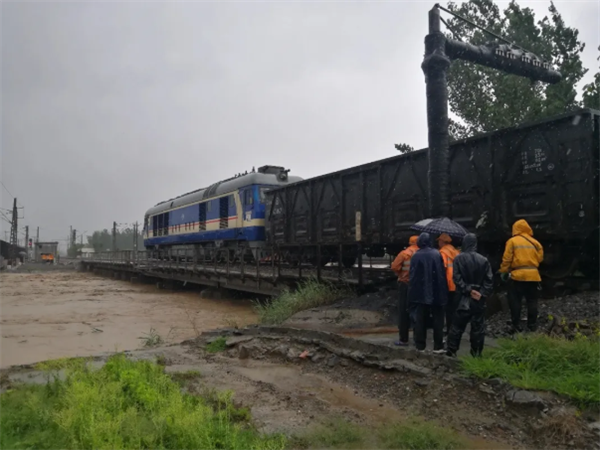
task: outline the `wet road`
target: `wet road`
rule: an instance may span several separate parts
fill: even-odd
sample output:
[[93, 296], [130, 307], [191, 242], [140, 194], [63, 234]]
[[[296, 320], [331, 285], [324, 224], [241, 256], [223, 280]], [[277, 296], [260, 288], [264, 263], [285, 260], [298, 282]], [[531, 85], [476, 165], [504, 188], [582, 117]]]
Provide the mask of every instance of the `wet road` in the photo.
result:
[[85, 273], [49, 273], [3, 274], [0, 278], [1, 319], [0, 324], [0, 367], [31, 363], [54, 358], [92, 355], [104, 351], [119, 351], [139, 348], [144, 344], [140, 338], [149, 333], [152, 327], [165, 341], [175, 343], [195, 336], [205, 330], [225, 326], [242, 326], [255, 322], [256, 318], [250, 300], [220, 300], [202, 299], [198, 292], [174, 292], [157, 289], [153, 286], [136, 284], [103, 278]]

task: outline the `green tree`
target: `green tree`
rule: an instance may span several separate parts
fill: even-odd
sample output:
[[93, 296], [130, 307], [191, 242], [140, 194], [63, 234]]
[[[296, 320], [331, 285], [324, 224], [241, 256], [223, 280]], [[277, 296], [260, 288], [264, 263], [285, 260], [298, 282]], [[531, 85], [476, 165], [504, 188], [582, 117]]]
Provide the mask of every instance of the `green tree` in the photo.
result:
[[411, 146], [405, 143], [401, 143], [403, 144], [394, 144], [395, 148], [402, 154], [408, 153], [414, 151], [414, 148]]
[[[105, 229], [101, 231], [95, 231], [92, 235], [87, 237], [89, 246], [93, 248], [95, 252], [97, 252], [113, 250], [113, 246], [112, 231]], [[134, 237], [133, 229], [129, 228], [121, 230], [117, 230], [116, 237], [116, 246], [118, 250], [132, 250]], [[143, 237], [141, 236], [142, 230], [140, 229], [137, 242], [138, 250], [144, 250], [143, 241]]]
[[[514, 0], [502, 11], [493, 0], [470, 0], [461, 4], [450, 2], [448, 8], [454, 12], [499, 35], [533, 52], [548, 61], [562, 73], [562, 81], [554, 85], [549, 85], [482, 66], [459, 60], [453, 62], [448, 73], [449, 103], [452, 111], [461, 121], [451, 121], [450, 128], [451, 137], [455, 139], [475, 135], [579, 108], [583, 105], [577, 98], [576, 85], [586, 73], [580, 57], [585, 45], [579, 40], [578, 30], [567, 26], [553, 3], [549, 7], [549, 15], [536, 22], [533, 11], [529, 8], [521, 8]], [[448, 37], [479, 45], [488, 43], [495, 39], [458, 18], [452, 18], [448, 21], [451, 31]]]
[[[584, 86], [583, 93], [583, 103], [584, 107], [591, 108], [600, 109], [600, 71], [594, 75], [594, 81]], [[596, 59], [600, 61], [600, 56]], [[598, 49], [600, 53], [600, 45]]]

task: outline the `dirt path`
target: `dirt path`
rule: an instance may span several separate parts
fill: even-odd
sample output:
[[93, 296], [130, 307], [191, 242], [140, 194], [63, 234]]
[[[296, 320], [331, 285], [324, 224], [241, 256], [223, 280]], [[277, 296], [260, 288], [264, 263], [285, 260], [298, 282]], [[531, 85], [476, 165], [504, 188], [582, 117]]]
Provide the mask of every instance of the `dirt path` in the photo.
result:
[[249, 300], [214, 300], [201, 298], [198, 292], [174, 292], [158, 289], [154, 286], [141, 285], [98, 277], [87, 273], [67, 272], [48, 272], [27, 274], [2, 274], [0, 278], [1, 320], [0, 367], [58, 358], [91, 355], [106, 351], [138, 349], [142, 343], [139, 338], [154, 328], [158, 334], [172, 342], [179, 342], [209, 329], [236, 324], [240, 326], [257, 321]]

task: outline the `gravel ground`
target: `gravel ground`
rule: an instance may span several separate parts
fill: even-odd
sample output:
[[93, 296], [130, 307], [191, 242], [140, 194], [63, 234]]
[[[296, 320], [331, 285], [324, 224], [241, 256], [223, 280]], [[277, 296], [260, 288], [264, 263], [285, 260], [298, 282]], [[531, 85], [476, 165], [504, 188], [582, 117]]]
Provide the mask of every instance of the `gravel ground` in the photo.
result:
[[[600, 321], [600, 293], [596, 291], [588, 291], [552, 299], [540, 299], [538, 305], [538, 324], [540, 331], [549, 329], [553, 322], [562, 326], [554, 328], [553, 333], [559, 328], [563, 329], [563, 334], [570, 335], [576, 324], [583, 327], [582, 332], [596, 330]], [[487, 335], [493, 337], [501, 337], [509, 334], [510, 326], [510, 312], [502, 311], [489, 318], [487, 322]], [[526, 322], [526, 306], [524, 301], [522, 312], [523, 326]], [[563, 328], [567, 327], [568, 331]]]

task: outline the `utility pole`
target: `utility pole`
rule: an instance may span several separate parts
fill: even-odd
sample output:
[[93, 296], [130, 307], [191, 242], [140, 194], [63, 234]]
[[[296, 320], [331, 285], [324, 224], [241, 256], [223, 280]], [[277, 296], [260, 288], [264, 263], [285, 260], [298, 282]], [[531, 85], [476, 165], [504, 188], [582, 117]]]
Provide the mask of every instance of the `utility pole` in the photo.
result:
[[69, 237], [68, 235], [67, 246], [67, 257], [70, 253], [70, 247], [71, 249], [72, 236], [73, 228], [74, 227], [70, 226]]
[[[426, 87], [428, 134], [428, 195], [430, 217], [451, 217], [449, 182], [450, 165], [448, 123], [448, 96], [447, 73], [453, 60], [460, 59], [511, 74], [529, 78], [534, 81], [540, 81], [552, 84], [558, 83], [561, 79], [561, 74], [551, 68], [550, 63], [499, 35], [487, 30], [437, 4], [429, 12], [429, 33], [425, 38], [425, 56], [421, 67], [425, 75]], [[504, 44], [489, 44], [476, 46], [446, 37], [441, 29], [442, 18], [439, 11], [443, 11], [491, 36]]]
[[113, 252], [117, 250], [116, 245], [116, 229], [117, 225], [116, 222], [113, 222], [112, 241], [112, 250]]
[[11, 226], [10, 246], [10, 259], [13, 265], [16, 265], [18, 254], [18, 237], [17, 233], [18, 227], [18, 217], [17, 202], [17, 198], [14, 198]]
[[74, 257], [76, 257], [77, 253], [76, 240], [76, 229], [73, 229], [71, 237], [71, 246], [72, 250], [71, 251]]
[[36, 239], [36, 241], [34, 249], [34, 261], [36, 261], [37, 263], [38, 255], [38, 247], [37, 243], [39, 242], [39, 225], [37, 228]]
[[29, 226], [26, 226], [25, 229], [25, 235], [26, 233], [25, 242], [25, 247], [27, 258], [28, 261], [30, 258], [29, 238]]

